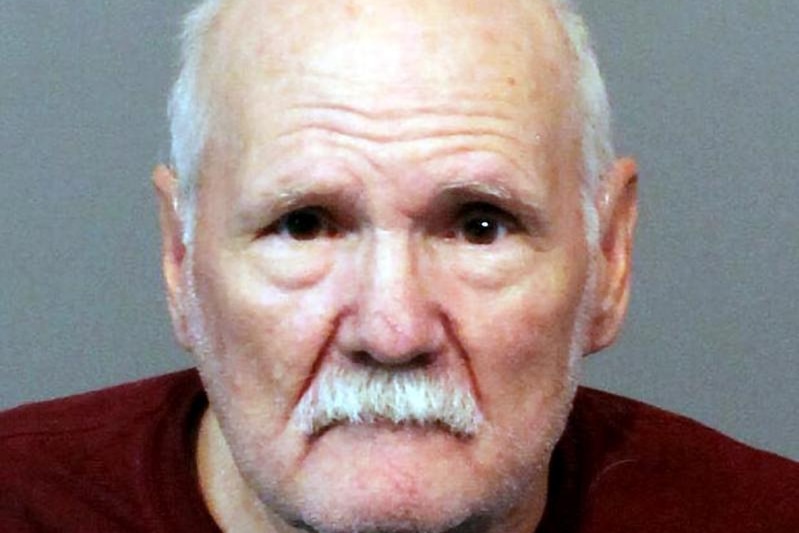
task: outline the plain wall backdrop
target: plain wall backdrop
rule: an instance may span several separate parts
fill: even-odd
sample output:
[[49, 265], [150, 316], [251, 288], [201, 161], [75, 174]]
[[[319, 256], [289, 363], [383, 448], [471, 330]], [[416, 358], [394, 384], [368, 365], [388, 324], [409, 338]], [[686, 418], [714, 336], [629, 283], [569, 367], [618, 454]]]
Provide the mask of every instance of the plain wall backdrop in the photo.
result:
[[[632, 154], [639, 159], [641, 204], [632, 305], [624, 333], [616, 347], [590, 358], [586, 382], [687, 414], [748, 443], [799, 459], [799, 357], [799, 29], [799, 3], [795, 0], [587, 0], [581, 3], [592, 28], [614, 108], [616, 138], [620, 154]], [[92, 389], [190, 365], [172, 339], [161, 287], [156, 209], [149, 181], [150, 169], [168, 153], [164, 100], [175, 72], [177, 23], [190, 4], [188, 0], [0, 0], [0, 357], [0, 407]]]

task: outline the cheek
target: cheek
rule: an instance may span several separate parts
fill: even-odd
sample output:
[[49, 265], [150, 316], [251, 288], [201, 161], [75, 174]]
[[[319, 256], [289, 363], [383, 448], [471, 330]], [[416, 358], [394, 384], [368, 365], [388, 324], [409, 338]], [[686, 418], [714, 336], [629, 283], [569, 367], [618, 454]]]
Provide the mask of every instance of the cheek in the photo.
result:
[[569, 367], [570, 349], [585, 276], [585, 269], [581, 262], [555, 251], [546, 258], [541, 258], [523, 274], [499, 291], [465, 290], [462, 283], [459, 287], [447, 285], [449, 306], [448, 310], [456, 327], [458, 336], [468, 357], [489, 418], [502, 419], [509, 413], [518, 414], [521, 410], [539, 411], [545, 403], [561, 397], [570, 384]]
[[195, 271], [197, 294], [204, 320], [209, 353], [201, 358], [211, 370], [207, 377], [222, 387], [237, 411], [273, 421], [286, 422], [332, 332], [337, 313], [335, 285], [326, 280], [302, 289], [288, 288], [270, 282], [270, 278], [262, 275], [261, 269], [248, 262], [223, 259], [214, 264], [199, 264]]

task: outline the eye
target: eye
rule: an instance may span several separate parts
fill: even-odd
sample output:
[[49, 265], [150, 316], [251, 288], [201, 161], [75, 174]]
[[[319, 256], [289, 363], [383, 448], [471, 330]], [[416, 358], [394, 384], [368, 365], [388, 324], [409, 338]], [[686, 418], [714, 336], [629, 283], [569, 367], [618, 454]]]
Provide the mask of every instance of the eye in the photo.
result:
[[300, 241], [306, 241], [327, 236], [334, 236], [337, 232], [326, 213], [322, 209], [314, 207], [308, 207], [295, 210], [284, 215], [262, 233], [261, 235], [276, 234]]
[[501, 209], [489, 204], [478, 203], [466, 205], [462, 208], [458, 218], [457, 228], [455, 233], [469, 243], [477, 245], [489, 245], [504, 237], [516, 228], [516, 223], [513, 217]]
[[497, 240], [501, 233], [504, 229], [499, 222], [492, 217], [488, 216], [474, 216], [464, 221], [462, 231], [464, 238], [469, 242], [473, 244], [490, 244]]

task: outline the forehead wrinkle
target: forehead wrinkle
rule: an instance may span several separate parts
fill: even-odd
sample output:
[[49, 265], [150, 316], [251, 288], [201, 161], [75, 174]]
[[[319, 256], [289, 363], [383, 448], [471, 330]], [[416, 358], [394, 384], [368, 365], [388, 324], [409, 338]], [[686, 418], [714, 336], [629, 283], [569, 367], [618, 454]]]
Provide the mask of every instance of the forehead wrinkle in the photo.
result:
[[[456, 68], [452, 73], [459, 75], [442, 84], [437, 76], [395, 79], [381, 77], [379, 69], [370, 77], [353, 77], [352, 69], [318, 69], [305, 60], [313, 50], [300, 42], [295, 50], [282, 49], [278, 35], [300, 27], [306, 16], [314, 19], [317, 27], [321, 19], [308, 5], [294, 8], [290, 28], [280, 26], [281, 15], [257, 15], [270, 24], [249, 23], [246, 10], [239, 11], [241, 26], [228, 17], [225, 28], [217, 27], [215, 91], [219, 112], [226, 120], [213, 124], [214, 135], [241, 137], [264, 145], [264, 128], [273, 127], [267, 136], [273, 139], [281, 130], [285, 140], [302, 140], [301, 133], [334, 133], [327, 142], [353, 148], [359, 142], [364, 146], [379, 144], [388, 149], [389, 142], [416, 143], [412, 148], [417, 160], [445, 153], [469, 151], [471, 143], [495, 149], [521, 166], [530, 165], [528, 157], [545, 144], [559, 145], [558, 137], [566, 134], [563, 110], [570, 63], [554, 41], [562, 41], [560, 28], [547, 23], [553, 18], [547, 10], [536, 9], [527, 32], [519, 33], [514, 27], [491, 24], [494, 39], [506, 51], [499, 54], [498, 70], [479, 68], [474, 76]], [[313, 45], [337, 46], [338, 41], [316, 31], [306, 34]], [[446, 118], [451, 109], [480, 127], [461, 129]], [[428, 131], [415, 130], [414, 114], [436, 118]], [[361, 154], [374, 163], [383, 162], [376, 155], [388, 154], [382, 150], [377, 154]], [[513, 55], [507, 55], [509, 42], [518, 44]], [[514, 31], [513, 36], [495, 32], [499, 27]], [[525, 10], [541, 2], [519, 2]], [[428, 74], [423, 57], [418, 73]], [[292, 114], [300, 117], [300, 123], [291, 124]], [[514, 78], [515, 86], [511, 87], [505, 74]], [[493, 43], [481, 51], [498, 50]], [[428, 142], [438, 134], [440, 141]], [[482, 108], [493, 106], [487, 114]], [[388, 39], [395, 47], [399, 41]], [[309, 97], [318, 97], [318, 105]], [[263, 145], [255, 151], [268, 150]], [[479, 63], [473, 58], [468, 64]]]
[[[462, 155], [466, 157], [479, 153], [488, 153], [498, 156], [516, 171], [523, 175], [526, 165], [518, 157], [525, 151], [519, 140], [511, 136], [497, 134], [493, 131], [461, 133], [457, 132], [430, 132], [425, 135], [399, 137], [395, 134], [383, 136], [369, 136], [360, 132], [356, 135], [327, 126], [306, 125], [305, 127], [289, 130], [278, 137], [279, 143], [284, 150], [303, 149], [310, 143], [317, 142], [319, 147], [346, 151], [345, 159], [349, 160], [353, 158], [364, 164], [369, 171], [381, 175], [394, 174], [396, 167], [408, 169], [407, 165], [421, 165], [450, 157]], [[397, 153], [398, 159], [392, 156], [392, 149], [401, 150]], [[403, 157], [402, 153], [412, 153], [412, 158]]]
[[355, 146], [364, 142], [369, 144], [396, 145], [425, 141], [434, 143], [438, 140], [442, 143], [447, 141], [454, 142], [459, 138], [465, 141], [470, 139], [474, 142], [492, 138], [505, 142], [516, 144], [519, 140], [511, 135], [502, 133], [492, 128], [447, 128], [440, 125], [419, 132], [417, 128], [406, 131], [389, 131], [385, 128], [378, 128], [367, 131], [362, 128], [348, 128], [340, 124], [334, 124], [327, 121], [308, 121], [291, 128], [280, 134], [278, 138], [287, 140], [316, 132], [328, 134], [338, 138], [338, 143], [330, 142], [344, 146]]
[[[337, 100], [300, 101], [292, 105], [289, 109], [298, 111], [317, 112], [335, 111], [345, 114], [354, 115], [364, 119], [377, 120], [385, 118], [392, 119], [403, 119], [417, 115], [444, 116], [457, 114], [464, 117], [475, 118], [491, 118], [509, 121], [513, 119], [512, 113], [494, 109], [490, 112], [476, 108], [480, 104], [475, 100], [470, 102], [464, 96], [456, 94], [451, 96], [458, 98], [460, 106], [454, 106], [449, 98], [445, 101], [433, 103], [427, 99], [409, 106], [385, 105], [389, 102], [376, 102], [377, 105], [369, 107], [356, 105]], [[499, 104], [504, 107], [513, 108], [512, 104], [509, 100], [497, 98], [497, 94], [492, 94], [491, 105]]]
[[269, 99], [265, 109], [248, 118], [255, 133], [272, 121], [277, 123], [276, 139], [290, 139], [307, 135], [312, 139], [314, 133], [331, 134], [346, 145], [361, 141], [374, 144], [406, 143], [426, 140], [443, 142], [449, 139], [457, 143], [457, 138], [470, 139], [481, 145], [493, 137], [496, 141], [517, 145], [537, 142], [550, 119], [546, 117], [539, 121], [533, 120], [534, 110], [528, 108], [526, 113], [520, 113], [510, 98], [498, 98], [493, 93], [490, 100], [481, 98], [482, 94], [475, 96], [463, 94], [439, 102], [426, 98], [385, 98], [379, 99], [323, 96], [318, 98], [298, 96], [281, 105], [279, 96]]

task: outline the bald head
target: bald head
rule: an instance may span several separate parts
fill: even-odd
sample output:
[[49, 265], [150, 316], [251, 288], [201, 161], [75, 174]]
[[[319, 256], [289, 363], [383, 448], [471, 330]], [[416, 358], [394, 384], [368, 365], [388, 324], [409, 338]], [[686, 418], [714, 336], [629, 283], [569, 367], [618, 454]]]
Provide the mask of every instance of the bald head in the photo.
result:
[[582, 19], [562, 0], [538, 0], [503, 2], [477, 1], [453, 4], [423, 0], [378, 3], [372, 2], [279, 3], [260, 0], [206, 0], [187, 16], [183, 41], [183, 67], [169, 103], [172, 128], [172, 164], [180, 180], [180, 208], [184, 224], [184, 240], [190, 243], [193, 232], [196, 184], [202, 171], [201, 160], [210, 139], [229, 139], [231, 121], [240, 121], [245, 99], [243, 78], [254, 70], [263, 74], [264, 90], [290, 89], [299, 74], [305, 74], [304, 84], [314, 76], [328, 85], [353, 82], [373, 89], [376, 104], [389, 100], [388, 88], [426, 90], [431, 105], [457, 97], [457, 89], [464, 84], [478, 83], [515, 106], [516, 112], [524, 112], [526, 99], [547, 99], [573, 116], [560, 122], [561, 134], [575, 138], [582, 156], [580, 174], [584, 190], [588, 239], [595, 240], [596, 224], [590, 201], [602, 173], [613, 162], [607, 99]]
[[[248, 62], [247, 68], [274, 69], [297, 68], [320, 74], [341, 75], [353, 80], [368, 83], [392, 82], [406, 85], [418, 82], [441, 83], [461, 82], [463, 73], [469, 78], [488, 79], [533, 57], [542, 62], [548, 60], [551, 69], [562, 69], [567, 44], [552, 9], [544, 2], [509, 3], [501, 4], [487, 1], [462, 3], [421, 0], [407, 0], [400, 2], [371, 2], [359, 1], [315, 3], [277, 3], [271, 6], [262, 0], [241, 0], [228, 3], [219, 13], [214, 30], [209, 36], [208, 77], [215, 80], [220, 73], [214, 66], [229, 74], [231, 63]], [[530, 71], [528, 79], [536, 77]]]

